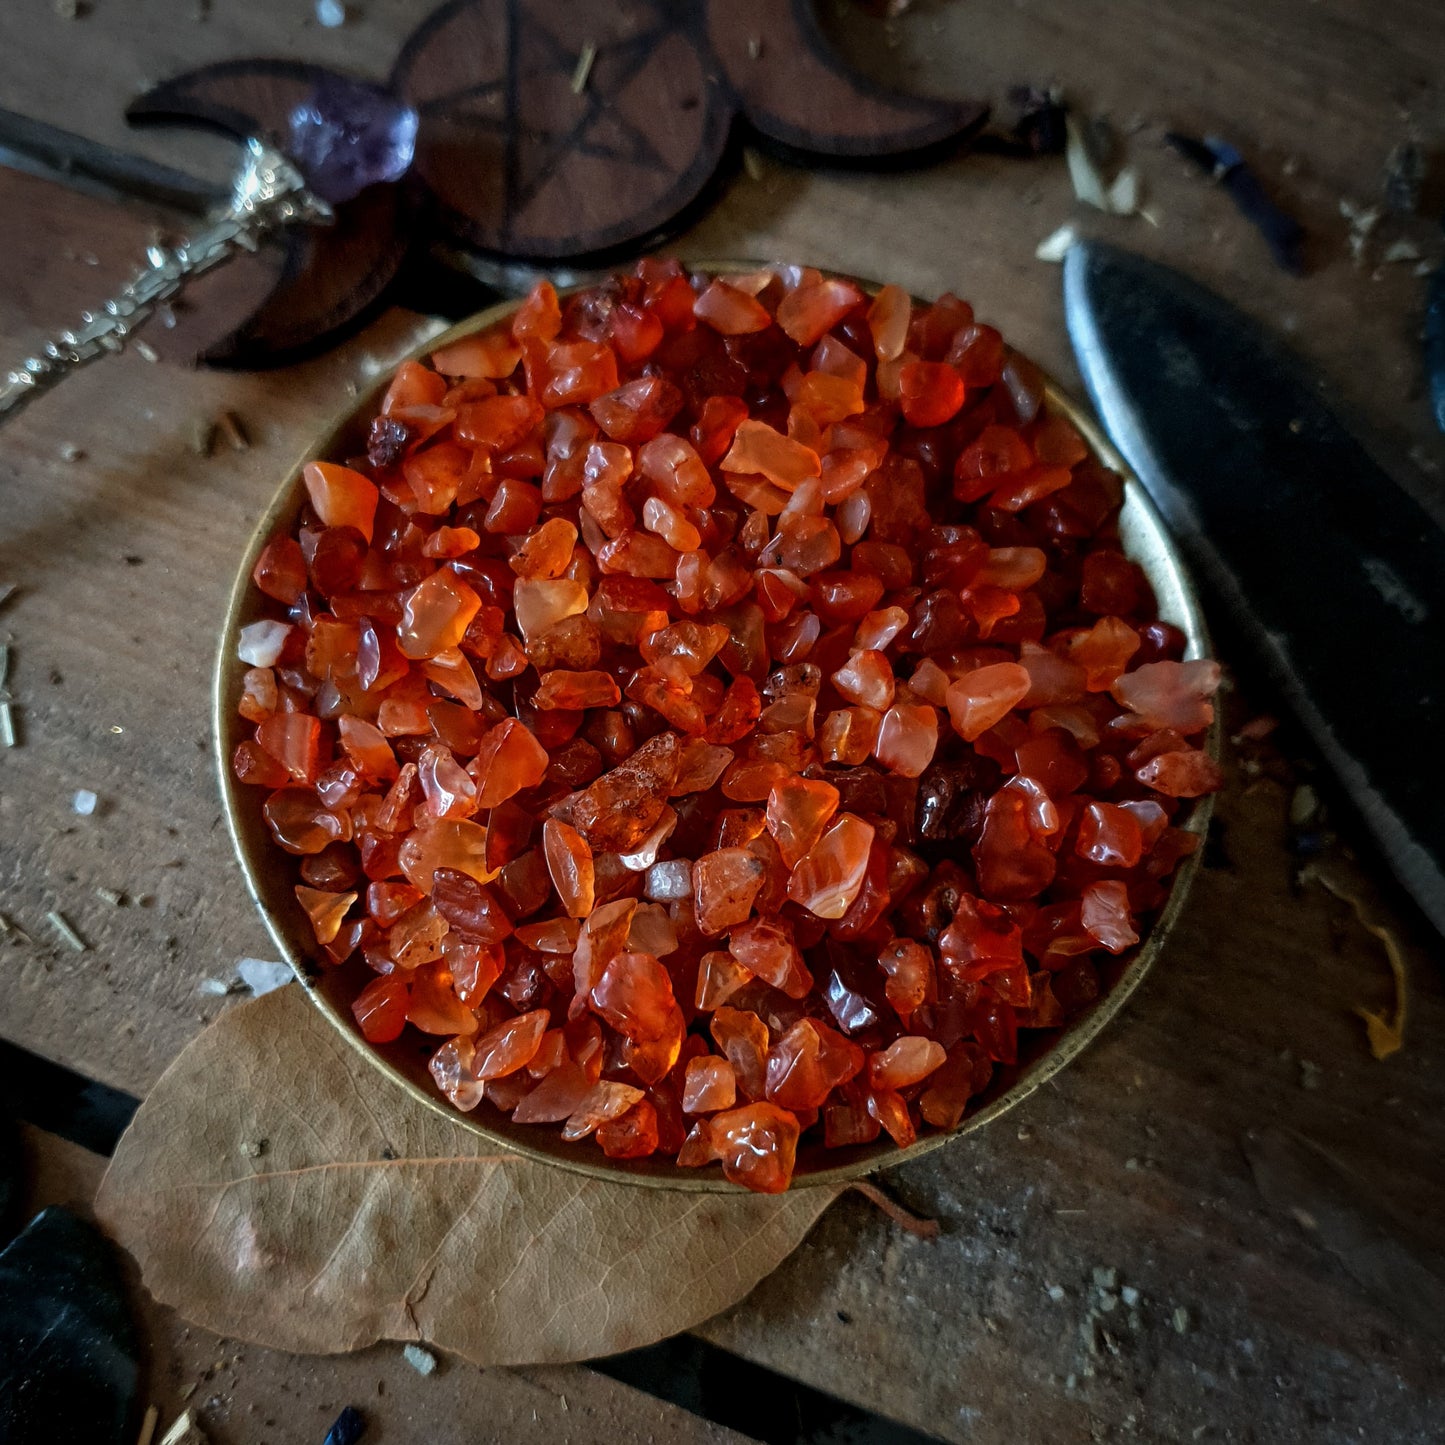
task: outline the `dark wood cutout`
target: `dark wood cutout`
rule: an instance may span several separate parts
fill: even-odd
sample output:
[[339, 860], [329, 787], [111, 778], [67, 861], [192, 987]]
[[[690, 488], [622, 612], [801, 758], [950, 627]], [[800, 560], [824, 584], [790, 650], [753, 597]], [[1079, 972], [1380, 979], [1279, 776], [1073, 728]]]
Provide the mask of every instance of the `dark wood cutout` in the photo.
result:
[[[284, 240], [285, 256], [276, 283], [245, 324], [202, 352], [202, 359], [217, 365], [245, 368], [281, 365], [316, 350], [365, 320], [400, 270], [410, 239], [407, 192], [402, 188], [377, 186], [337, 208], [336, 222], [330, 227], [291, 231]], [[201, 125], [238, 138], [253, 134], [284, 138], [292, 109], [306, 98], [325, 71], [320, 67], [289, 61], [248, 60], [222, 63], [184, 74], [143, 94], [127, 109], [127, 118], [137, 124], [187, 123]]]
[[989, 107], [977, 102], [956, 103], [886, 92], [842, 66], [827, 44], [811, 0], [706, 0], [706, 41], [746, 120], [764, 135], [797, 150], [843, 159], [881, 161], [967, 137], [983, 126]]
[[[737, 122], [797, 152], [874, 164], [902, 160], [975, 135], [988, 115], [986, 106], [889, 94], [848, 70], [829, 49], [810, 0], [450, 0], [426, 19], [403, 47], [389, 82], [392, 93], [416, 108], [420, 121], [416, 159], [407, 186], [376, 187], [339, 209], [337, 226], [291, 237], [282, 280], [256, 317], [206, 357], [230, 365], [260, 365], [288, 359], [358, 319], [384, 294], [403, 264], [409, 242], [434, 234], [497, 258], [535, 263], [597, 261], [678, 230], [716, 175]], [[175, 78], [140, 97], [127, 112], [133, 121], [202, 124], [233, 134], [284, 137], [290, 112], [328, 72], [302, 62], [247, 60], [208, 66]], [[579, 64], [589, 48], [593, 59], [579, 80]]]
[[[722, 157], [733, 109], [698, 51], [688, 5], [668, 0], [454, 0], [429, 19], [404, 49], [391, 79], [394, 91], [416, 107], [421, 117], [416, 172], [441, 202], [445, 220], [465, 242], [491, 252], [531, 260], [574, 258], [627, 245], [662, 228], [702, 192]], [[571, 85], [585, 45], [594, 47], [594, 58], [580, 94]]]

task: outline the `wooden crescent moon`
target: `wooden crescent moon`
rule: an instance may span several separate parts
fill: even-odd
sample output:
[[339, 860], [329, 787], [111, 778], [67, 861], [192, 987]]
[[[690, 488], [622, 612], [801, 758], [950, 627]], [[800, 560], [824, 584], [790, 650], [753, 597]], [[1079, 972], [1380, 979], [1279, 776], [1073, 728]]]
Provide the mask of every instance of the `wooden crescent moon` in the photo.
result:
[[983, 126], [989, 107], [979, 102], [951, 102], [886, 92], [841, 65], [820, 29], [812, 0], [705, 0], [705, 23], [708, 44], [749, 123], [769, 138], [801, 151], [845, 159], [880, 160], [967, 138]]

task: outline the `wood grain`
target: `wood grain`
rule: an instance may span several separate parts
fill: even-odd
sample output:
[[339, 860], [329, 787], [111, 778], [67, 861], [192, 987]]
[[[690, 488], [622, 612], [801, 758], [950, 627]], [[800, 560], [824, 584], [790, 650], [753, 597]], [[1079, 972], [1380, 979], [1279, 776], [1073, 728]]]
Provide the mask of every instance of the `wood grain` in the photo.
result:
[[[1376, 944], [1321, 890], [1296, 891], [1284, 824], [1290, 789], [1235, 773], [1220, 808], [1224, 865], [1206, 869], [1165, 958], [1134, 1007], [1087, 1057], [990, 1134], [921, 1162], [894, 1181], [900, 1195], [945, 1223], [933, 1246], [901, 1236], [858, 1201], [840, 1204], [795, 1258], [706, 1334], [741, 1353], [953, 1440], [1200, 1440], [1433, 1440], [1444, 1378], [1438, 1353], [1369, 1301], [1338, 1264], [1259, 1200], [1238, 1145], [1245, 1128], [1282, 1121], [1326, 1145], [1409, 1215], [1439, 1218], [1445, 1093], [1441, 951], [1363, 847], [1360, 867], [1384, 892], [1384, 916], [1412, 947], [1413, 1011], [1404, 1053], [1376, 1064], [1351, 1007], [1388, 1002], [1388, 975]], [[1432, 431], [1420, 387], [1417, 334], [1423, 282], [1410, 265], [1353, 264], [1338, 201], [1374, 202], [1389, 149], [1410, 133], [1438, 143], [1443, 126], [1438, 6], [1409, 0], [1383, 11], [1354, 0], [1205, 0], [1187, 8], [1092, 0], [922, 0], [883, 40], [840, 6], [833, 33], [883, 81], [948, 95], [1000, 96], [1013, 81], [1062, 81], [1084, 107], [1112, 115], [1144, 180], [1159, 226], [1078, 212], [1060, 164], [970, 156], [910, 175], [800, 171], [768, 158], [736, 178], [685, 243], [691, 254], [780, 256], [890, 277], [928, 295], [951, 286], [1076, 390], [1055, 270], [1033, 260], [1033, 246], [1065, 219], [1193, 272], [1290, 337], [1336, 384], [1416, 493], [1441, 512], [1445, 441]], [[0, 908], [36, 938], [1, 946], [3, 1034], [110, 1082], [142, 1093], [217, 1004], [195, 987], [267, 947], [224, 843], [206, 743], [206, 690], [214, 627], [250, 522], [303, 444], [346, 400], [346, 380], [401, 347], [418, 320], [395, 313], [333, 356], [277, 376], [222, 376], [130, 359], [93, 369], [7, 426], [0, 454], [0, 578], [24, 587], [2, 612], [25, 746], [0, 756]], [[323, 31], [280, 1], [221, 7], [202, 25], [182, 5], [136, 0], [73, 21], [0, 19], [6, 104], [109, 142], [131, 144], [116, 116], [141, 85], [206, 59], [281, 51], [379, 76], [414, 8], [378, 0], [340, 31]], [[17, 260], [0, 290], [0, 344], [9, 352], [123, 271], [149, 223], [0, 180], [0, 245]], [[1166, 126], [1220, 131], [1249, 150], [1271, 190], [1307, 223], [1314, 272], [1302, 282], [1280, 274], [1222, 191], [1189, 173], [1158, 141]], [[255, 444], [246, 454], [194, 455], [191, 427], [225, 407], [244, 418]], [[274, 1362], [277, 1380], [313, 1391], [359, 1388], [360, 1367]], [[1092, 1285], [1096, 1265], [1140, 1292], [1138, 1329]], [[46, 935], [44, 912], [59, 905], [93, 947], [75, 955]], [[1373, 253], [1398, 236], [1438, 259], [1439, 231], [1422, 220], [1382, 231]], [[192, 141], [155, 132], [136, 142], [157, 159], [193, 162]], [[83, 820], [68, 810], [78, 786], [101, 793], [101, 813]], [[149, 906], [102, 904], [97, 885], [151, 897]], [[73, 82], [62, 95], [44, 73], [61, 53]], [[303, 1443], [317, 1433], [287, 1420], [274, 1437]], [[88, 452], [85, 462], [61, 461], [66, 442]], [[1247, 710], [1276, 705], [1257, 689]]]

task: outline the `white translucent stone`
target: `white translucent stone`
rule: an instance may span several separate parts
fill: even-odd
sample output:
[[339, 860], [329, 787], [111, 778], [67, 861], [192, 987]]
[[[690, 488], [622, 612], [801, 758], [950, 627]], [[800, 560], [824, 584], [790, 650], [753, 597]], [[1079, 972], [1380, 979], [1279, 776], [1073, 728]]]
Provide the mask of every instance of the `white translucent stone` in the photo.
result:
[[291, 981], [293, 974], [288, 964], [247, 957], [238, 960], [237, 971], [243, 983], [257, 996], [268, 993]]
[[280, 656], [287, 638], [292, 629], [289, 624], [273, 620], [262, 620], [242, 628], [238, 636], [237, 655], [240, 660], [253, 667], [269, 667], [274, 665]]

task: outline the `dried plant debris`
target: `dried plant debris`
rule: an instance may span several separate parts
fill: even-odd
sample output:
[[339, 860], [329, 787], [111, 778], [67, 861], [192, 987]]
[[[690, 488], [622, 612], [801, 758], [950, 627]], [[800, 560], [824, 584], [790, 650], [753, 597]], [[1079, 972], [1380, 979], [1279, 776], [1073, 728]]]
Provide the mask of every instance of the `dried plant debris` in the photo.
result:
[[1076, 197], [1083, 202], [1109, 214], [1132, 215], [1139, 211], [1140, 188], [1137, 174], [1131, 166], [1124, 166], [1114, 174], [1110, 165], [1113, 144], [1111, 132], [1070, 112], [1065, 119], [1066, 132], [1065, 155], [1071, 181]]
[[87, 951], [88, 945], [59, 910], [50, 910], [45, 917], [57, 935], [72, 949], [77, 952]]
[[574, 95], [582, 95], [586, 90], [592, 67], [596, 60], [597, 50], [593, 44], [587, 43], [582, 46], [571, 81], [571, 90]]
[[172, 1424], [158, 1445], [207, 1445], [208, 1438], [200, 1428], [192, 1411], [187, 1410]]
[[1419, 211], [1422, 191], [1427, 171], [1426, 157], [1420, 146], [1412, 140], [1406, 140], [1395, 146], [1387, 159], [1383, 192], [1386, 209], [1395, 216], [1415, 216]]
[[1347, 240], [1351, 258], [1357, 267], [1363, 266], [1368, 258], [1368, 248], [1370, 240], [1381, 218], [1381, 213], [1378, 207], [1358, 205], [1347, 198], [1341, 198], [1339, 205], [1340, 214], [1347, 221], [1349, 226]]
[[250, 446], [249, 435], [241, 420], [234, 412], [228, 410], [221, 412], [216, 421], [216, 431], [234, 452], [245, 452]]
[[1291, 274], [1302, 275], [1304, 271], [1303, 248], [1304, 232], [1298, 221], [1275, 203], [1236, 147], [1216, 135], [1201, 139], [1170, 131], [1164, 138], [1172, 148], [1208, 174], [1225, 188], [1239, 211], [1265, 239], [1277, 264]]
[[1035, 258], [1046, 263], [1061, 264], [1070, 248], [1080, 239], [1076, 229], [1072, 224], [1065, 224], [1053, 232], [1038, 244], [1035, 251]]
[[1022, 158], [1064, 153], [1066, 142], [1066, 108], [1059, 90], [1032, 86], [1016, 86], [1009, 91], [1003, 119], [990, 126], [975, 142], [976, 149]]
[[1332, 873], [1324, 863], [1313, 863], [1301, 870], [1300, 881], [1317, 883], [1350, 907], [1360, 925], [1384, 946], [1393, 979], [1395, 996], [1394, 1008], [1388, 1015], [1355, 1005], [1353, 1010], [1364, 1023], [1370, 1048], [1376, 1060], [1385, 1061], [1403, 1047], [1408, 1005], [1408, 972], [1402, 948], [1391, 930], [1374, 918], [1355, 890]]

